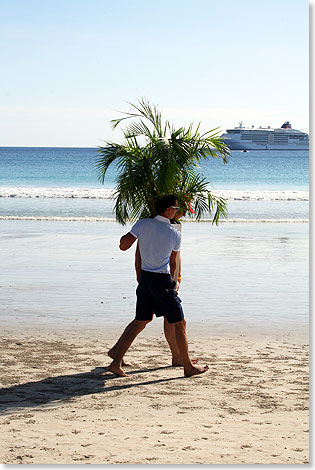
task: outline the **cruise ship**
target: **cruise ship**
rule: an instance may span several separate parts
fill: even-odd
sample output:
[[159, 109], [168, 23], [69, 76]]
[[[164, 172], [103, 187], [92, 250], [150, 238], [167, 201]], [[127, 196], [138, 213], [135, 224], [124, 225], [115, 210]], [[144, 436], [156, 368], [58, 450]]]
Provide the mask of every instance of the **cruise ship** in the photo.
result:
[[243, 122], [240, 122], [238, 127], [231, 129], [227, 129], [226, 133], [222, 134], [220, 137], [231, 150], [304, 150], [309, 150], [309, 138], [308, 134], [296, 129], [292, 129], [290, 122], [286, 121], [280, 128], [272, 128], [269, 126], [266, 128], [261, 127], [257, 128], [253, 126], [250, 128], [243, 126]]

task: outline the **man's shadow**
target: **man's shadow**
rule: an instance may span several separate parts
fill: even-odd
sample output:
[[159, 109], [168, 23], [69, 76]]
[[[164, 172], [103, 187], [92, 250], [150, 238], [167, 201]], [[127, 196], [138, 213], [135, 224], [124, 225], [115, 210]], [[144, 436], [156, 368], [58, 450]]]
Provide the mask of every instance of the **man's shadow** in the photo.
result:
[[146, 385], [155, 384], [177, 380], [184, 378], [183, 376], [170, 378], [136, 382], [131, 379], [133, 375], [171, 368], [173, 366], [165, 366], [128, 372], [128, 378], [120, 378], [108, 371], [106, 367], [93, 369], [92, 371], [75, 374], [52, 377], [48, 377], [39, 381], [30, 382], [0, 389], [0, 412], [11, 411], [21, 408], [31, 408], [52, 403], [69, 401], [73, 398], [88, 395], [113, 391], [118, 391]]

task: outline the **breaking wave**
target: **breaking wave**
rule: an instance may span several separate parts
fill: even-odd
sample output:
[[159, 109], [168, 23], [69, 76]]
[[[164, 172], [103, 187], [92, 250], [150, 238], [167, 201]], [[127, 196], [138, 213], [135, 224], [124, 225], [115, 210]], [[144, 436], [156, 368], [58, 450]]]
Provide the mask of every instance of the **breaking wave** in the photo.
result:
[[[60, 187], [0, 187], [0, 197], [5, 198], [30, 198], [69, 199], [73, 198], [80, 199], [110, 199], [114, 193], [114, 189], [100, 188]], [[229, 189], [214, 191], [212, 192], [217, 196], [226, 198], [229, 201], [309, 201], [309, 191], [301, 190], [239, 190]]]
[[[10, 215], [4, 216], [0, 215], [0, 220], [18, 220], [41, 221], [49, 221], [72, 222], [116, 222], [116, 219], [112, 217], [96, 217], [86, 216], [82, 217], [78, 216], [18, 216]], [[242, 218], [230, 218], [225, 219], [220, 219], [220, 224], [223, 223], [308, 223], [310, 219], [304, 218], [255, 218], [250, 219]], [[204, 218], [197, 222], [192, 219], [183, 219], [182, 223], [203, 223], [205, 222], [212, 223], [212, 219], [208, 218]]]

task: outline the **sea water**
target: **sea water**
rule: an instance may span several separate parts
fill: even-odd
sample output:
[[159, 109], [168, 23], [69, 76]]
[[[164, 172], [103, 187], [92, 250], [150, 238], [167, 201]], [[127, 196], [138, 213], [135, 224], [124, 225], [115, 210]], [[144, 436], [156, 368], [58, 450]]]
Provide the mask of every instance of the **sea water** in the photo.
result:
[[[33, 327], [106, 329], [115, 327], [122, 331], [126, 324], [134, 318], [136, 300], [135, 293], [137, 285], [134, 267], [134, 248], [124, 252], [118, 249], [119, 238], [129, 230], [129, 226], [123, 227], [116, 223], [83, 222], [75, 221], [1, 220], [0, 225], [0, 302], [1, 306], [0, 329]], [[208, 223], [183, 224], [182, 263], [182, 281], [179, 293], [191, 333], [212, 335], [218, 333], [249, 334], [273, 334], [278, 332], [287, 335], [305, 332], [308, 324], [308, 252], [307, 223], [225, 223], [218, 227]], [[154, 321], [148, 329], [148, 335], [158, 330], [162, 335], [162, 319]]]
[[[100, 223], [115, 220], [112, 210], [112, 196], [117, 174], [115, 167], [110, 169], [103, 185], [98, 181], [95, 163], [98, 157], [97, 149], [43, 148], [0, 148], [0, 249], [1, 277], [0, 301], [2, 308], [0, 320], [3, 327], [16, 323], [22, 327], [30, 324], [74, 327], [79, 324], [95, 327], [124, 324], [133, 318], [135, 301], [134, 251], [121, 252], [118, 248], [119, 237], [130, 229], [114, 223]], [[200, 168], [214, 192], [227, 198], [229, 211], [228, 222], [217, 227], [207, 222], [200, 224], [183, 224], [182, 269], [183, 280], [180, 293], [190, 328], [195, 325], [198, 332], [245, 331], [252, 327], [255, 331], [274, 331], [278, 329], [295, 332], [308, 321], [308, 151], [254, 151], [245, 153], [234, 150], [226, 166], [217, 158], [202, 162]]]
[[[117, 176], [117, 168], [113, 164], [106, 175], [104, 186], [99, 181], [95, 162], [99, 159], [98, 148], [25, 148], [1, 147], [0, 152], [0, 217], [5, 219], [16, 218], [90, 220], [114, 220], [113, 205], [113, 193]], [[233, 221], [258, 221], [262, 222], [281, 221], [305, 222], [308, 218], [308, 151], [233, 151], [229, 160], [225, 166], [220, 158], [210, 158], [201, 162], [199, 170], [208, 180], [210, 188], [216, 195], [226, 197], [228, 204], [228, 220]], [[208, 215], [206, 219], [212, 218]]]

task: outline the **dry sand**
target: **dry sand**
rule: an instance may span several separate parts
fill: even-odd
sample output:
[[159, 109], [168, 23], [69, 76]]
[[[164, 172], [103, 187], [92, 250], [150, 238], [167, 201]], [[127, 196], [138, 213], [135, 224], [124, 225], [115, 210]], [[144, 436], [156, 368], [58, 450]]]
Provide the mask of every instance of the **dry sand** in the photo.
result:
[[308, 349], [307, 336], [235, 335], [189, 334], [192, 357], [201, 357], [201, 364], [208, 363], [211, 370], [200, 377], [183, 378], [182, 369], [169, 367], [169, 351], [161, 332], [148, 329], [136, 340], [128, 354], [128, 359], [134, 361], [134, 368], [128, 370], [130, 378], [116, 378], [105, 369], [109, 362], [105, 353], [121, 331], [52, 331], [48, 332], [7, 330], [1, 339], [1, 356], [4, 368], [1, 379], [0, 462], [4, 464], [240, 464], [308, 464], [309, 446], [308, 403]]

